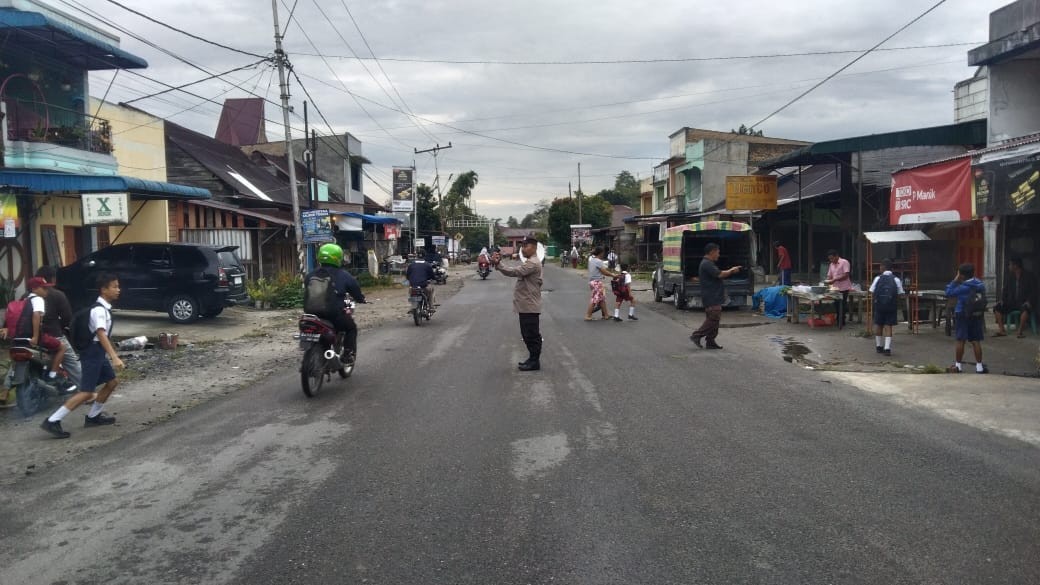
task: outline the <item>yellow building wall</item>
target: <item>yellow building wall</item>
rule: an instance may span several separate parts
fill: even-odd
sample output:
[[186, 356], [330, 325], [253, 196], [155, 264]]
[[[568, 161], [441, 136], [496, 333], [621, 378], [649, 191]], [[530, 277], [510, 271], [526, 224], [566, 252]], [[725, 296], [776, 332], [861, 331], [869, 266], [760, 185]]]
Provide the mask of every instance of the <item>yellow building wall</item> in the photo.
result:
[[[82, 207], [80, 198], [53, 197], [48, 199], [45, 205], [41, 207], [34, 223], [33, 244], [33, 249], [39, 251], [36, 257], [36, 265], [43, 265], [45, 250], [43, 234], [45, 229], [53, 226], [57, 235], [60, 258], [59, 265], [63, 266], [69, 263], [66, 252], [66, 246], [65, 227], [82, 227]], [[75, 243], [70, 243], [73, 247]]]

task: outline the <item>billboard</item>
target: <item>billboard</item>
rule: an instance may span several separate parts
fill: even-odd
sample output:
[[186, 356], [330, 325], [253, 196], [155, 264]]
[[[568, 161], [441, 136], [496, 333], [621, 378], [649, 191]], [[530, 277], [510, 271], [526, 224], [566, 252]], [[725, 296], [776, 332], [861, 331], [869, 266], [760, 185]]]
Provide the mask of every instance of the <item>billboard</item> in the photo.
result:
[[330, 216], [328, 209], [315, 209], [301, 211], [301, 229], [304, 242], [309, 244], [331, 242], [335, 241], [333, 234]]
[[410, 167], [405, 168], [399, 167], [393, 167], [393, 173], [392, 188], [393, 192], [392, 207], [392, 211], [397, 212], [414, 212], [414, 197], [415, 193], [414, 174], [414, 169]]
[[999, 151], [983, 154], [973, 168], [972, 191], [976, 208], [976, 216], [1013, 215], [1040, 213], [1040, 204], [1036, 196], [1036, 191], [1040, 186], [1040, 143], [1034, 143], [1003, 151]]
[[972, 220], [970, 159], [966, 157], [954, 160], [897, 172], [892, 175], [892, 195], [890, 199], [890, 225], [967, 221]]
[[751, 176], [726, 176], [726, 209], [730, 211], [749, 210], [777, 210], [777, 200], [778, 196], [777, 179], [776, 175], [755, 175]]
[[571, 234], [571, 245], [580, 247], [586, 245], [591, 245], [592, 241], [592, 236], [591, 234], [592, 224], [570, 224]]

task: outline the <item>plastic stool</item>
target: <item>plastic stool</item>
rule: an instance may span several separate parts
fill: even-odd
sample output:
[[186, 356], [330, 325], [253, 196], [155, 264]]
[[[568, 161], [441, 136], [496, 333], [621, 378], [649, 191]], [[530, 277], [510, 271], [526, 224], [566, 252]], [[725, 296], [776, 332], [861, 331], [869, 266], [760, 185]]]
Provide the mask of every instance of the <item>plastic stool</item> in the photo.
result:
[[[1007, 313], [1005, 320], [1005, 325], [1008, 330], [1013, 328], [1017, 329], [1021, 319], [1021, 311], [1018, 310], [1014, 310]], [[1037, 336], [1037, 324], [1035, 311], [1031, 311], [1029, 316], [1030, 326], [1033, 334]]]

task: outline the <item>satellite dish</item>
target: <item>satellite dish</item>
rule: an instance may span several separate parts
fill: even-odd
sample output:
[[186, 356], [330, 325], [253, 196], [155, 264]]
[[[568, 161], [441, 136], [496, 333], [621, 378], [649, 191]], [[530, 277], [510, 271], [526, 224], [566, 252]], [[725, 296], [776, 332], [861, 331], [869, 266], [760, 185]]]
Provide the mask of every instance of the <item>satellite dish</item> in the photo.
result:
[[537, 249], [536, 254], [538, 259], [540, 263], [544, 261], [546, 254], [546, 250], [544, 245], [540, 241], [537, 245]]

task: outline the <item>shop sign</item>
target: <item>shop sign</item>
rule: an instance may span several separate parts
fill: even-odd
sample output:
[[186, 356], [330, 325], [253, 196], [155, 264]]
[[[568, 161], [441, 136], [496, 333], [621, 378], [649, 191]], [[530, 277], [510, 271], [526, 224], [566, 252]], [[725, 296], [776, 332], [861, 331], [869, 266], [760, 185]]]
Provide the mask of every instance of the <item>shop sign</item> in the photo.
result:
[[395, 224], [384, 224], [383, 226], [385, 238], [389, 240], [394, 240], [398, 239], [399, 235], [399, 227]]
[[314, 209], [301, 211], [301, 229], [304, 242], [308, 244], [318, 243], [335, 242], [333, 234], [330, 216], [328, 209]]
[[777, 179], [776, 175], [755, 175], [751, 176], [726, 176], [726, 209], [730, 211], [751, 210], [777, 210], [777, 200], [778, 196]]
[[17, 236], [18, 222], [19, 222], [18, 215], [17, 197], [12, 194], [2, 194], [0, 197], [0, 219], [3, 223], [3, 238], [13, 238]]
[[432, 242], [434, 246], [445, 246], [447, 243], [447, 237], [442, 235], [433, 235], [432, 238]]
[[946, 162], [937, 163], [894, 173], [892, 179], [889, 216], [891, 225], [968, 221], [972, 219], [970, 159], [966, 157]]
[[410, 212], [414, 211], [414, 168], [409, 168], [393, 167], [392, 185], [393, 189], [392, 211], [397, 212]]
[[1040, 186], [1040, 142], [1013, 149], [988, 153], [982, 155], [972, 169], [972, 190], [977, 216], [992, 216], [1040, 213], [1040, 204], [1037, 199], [1037, 190]]
[[130, 223], [129, 210], [129, 197], [127, 193], [91, 193], [81, 195], [83, 225], [126, 225]]

